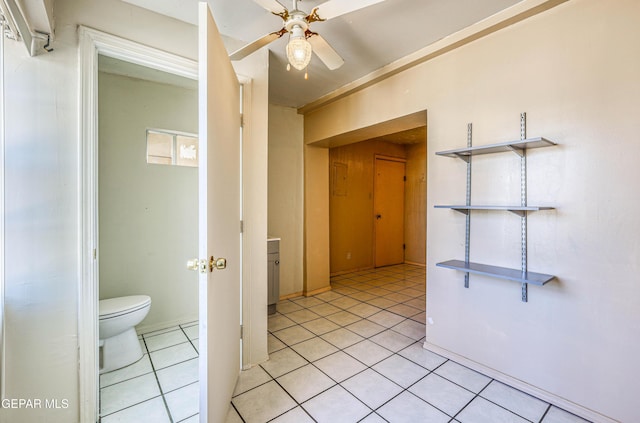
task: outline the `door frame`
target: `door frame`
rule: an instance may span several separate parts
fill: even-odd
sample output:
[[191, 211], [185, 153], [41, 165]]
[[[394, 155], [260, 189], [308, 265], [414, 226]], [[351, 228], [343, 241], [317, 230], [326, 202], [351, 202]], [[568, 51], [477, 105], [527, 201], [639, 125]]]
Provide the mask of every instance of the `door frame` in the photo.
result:
[[[80, 84], [79, 90], [78, 193], [78, 213], [79, 217], [78, 240], [78, 315], [79, 409], [80, 421], [94, 422], [98, 420], [99, 377], [98, 370], [98, 320], [99, 272], [97, 256], [98, 238], [98, 58], [99, 54], [195, 80], [198, 80], [198, 62], [80, 25], [79, 30], [79, 62]], [[248, 293], [251, 289], [249, 277], [243, 272], [241, 302], [242, 322], [246, 330], [250, 330], [251, 320], [248, 315], [250, 308], [245, 306]], [[252, 82], [250, 78], [238, 76], [242, 89], [241, 102], [245, 105], [251, 104]], [[251, 350], [251, 337], [244, 337], [241, 348], [242, 357], [248, 357]], [[250, 111], [247, 107], [243, 113], [247, 122]]]

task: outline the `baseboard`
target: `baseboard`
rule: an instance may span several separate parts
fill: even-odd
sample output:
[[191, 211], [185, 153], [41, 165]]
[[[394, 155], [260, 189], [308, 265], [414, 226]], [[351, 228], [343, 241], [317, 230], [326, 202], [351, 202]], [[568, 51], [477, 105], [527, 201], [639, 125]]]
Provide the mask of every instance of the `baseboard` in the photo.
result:
[[315, 295], [331, 290], [331, 286], [328, 286], [312, 291], [302, 291], [289, 294], [278, 297], [280, 301], [287, 300], [289, 299], [298, 297], [303, 296], [307, 297]]
[[197, 315], [193, 316], [187, 317], [180, 319], [147, 325], [140, 325], [136, 326], [136, 331], [138, 334], [145, 333], [153, 332], [159, 330], [165, 329], [184, 324], [196, 322], [198, 321], [199, 317]]
[[453, 352], [425, 341], [423, 347], [446, 358], [450, 359], [469, 368], [515, 388], [574, 414], [595, 423], [619, 423], [618, 421], [559, 396], [508, 375], [479, 363]]
[[[361, 271], [377, 269], [373, 266], [368, 266], [366, 267], [356, 268], [352, 269], [339, 271], [330, 273], [330, 277], [333, 277], [345, 274], [357, 272]], [[422, 267], [426, 267], [426, 263], [420, 263], [408, 261], [405, 261], [401, 264], [407, 264]], [[383, 268], [387, 266], [385, 266], [380, 267]], [[393, 266], [395, 265], [390, 265]]]
[[279, 297], [279, 301], [287, 300], [293, 298], [303, 296], [303, 292], [301, 291], [293, 293], [284, 295]]
[[320, 294], [331, 290], [332, 289], [330, 285], [328, 286], [311, 291], [306, 291], [304, 292], [304, 296], [308, 297]]
[[330, 277], [333, 277], [345, 274], [362, 271], [375, 269], [375, 267], [371, 266], [365, 266], [367, 267], [356, 268], [334, 272], [330, 272]]

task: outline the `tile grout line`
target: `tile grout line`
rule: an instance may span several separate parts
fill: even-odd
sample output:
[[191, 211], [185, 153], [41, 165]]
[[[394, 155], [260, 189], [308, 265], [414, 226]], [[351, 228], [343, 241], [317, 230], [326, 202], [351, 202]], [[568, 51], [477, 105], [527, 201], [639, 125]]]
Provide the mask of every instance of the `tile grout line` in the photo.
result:
[[176, 423], [181, 423], [187, 421], [185, 420], [191, 419], [191, 418], [199, 415], [199, 413], [196, 413], [183, 419]]
[[[404, 347], [395, 352], [381, 345], [379, 346], [392, 354], [371, 365], [364, 363], [357, 358], [343, 350], [366, 340], [370, 340], [371, 337], [377, 335], [377, 333], [373, 335], [369, 337], [363, 337], [363, 340], [357, 342], [351, 345], [341, 348], [325, 340], [325, 341], [337, 348], [339, 350], [332, 353], [313, 362], [310, 361], [303, 356], [292, 348], [294, 346], [307, 341], [314, 338], [320, 338], [320, 336], [316, 335], [313, 337], [295, 344], [289, 345], [287, 344], [271, 332], [271, 334], [285, 344], [289, 348], [302, 357], [308, 364], [305, 365], [278, 376], [279, 378], [285, 375], [293, 372], [307, 365], [311, 365], [326, 376], [336, 384], [322, 391], [307, 399], [301, 403], [297, 402], [291, 393], [290, 393], [275, 379], [271, 379], [276, 381], [276, 382], [287, 394], [293, 398], [295, 402], [305, 410], [302, 404], [306, 403], [317, 397], [323, 393], [337, 386], [339, 386], [350, 394], [360, 402], [364, 404], [371, 412], [367, 414], [364, 418], [374, 413], [379, 416], [375, 411], [383, 406], [394, 398], [406, 391], [408, 391], [408, 388], [405, 388], [377, 371], [373, 366], [395, 355], [398, 355], [399, 357], [417, 365], [423, 368], [424, 367], [398, 354], [402, 351], [419, 342], [412, 338], [406, 337], [412, 340], [411, 344]], [[396, 386], [402, 389], [398, 394], [393, 396], [384, 403], [375, 409], [374, 409], [362, 401], [356, 394], [352, 392], [346, 387], [342, 385], [342, 383], [364, 372], [369, 369], [387, 380]], [[340, 382], [337, 381], [329, 375], [325, 373], [322, 369], [318, 368], [314, 363], [320, 360], [330, 356], [339, 353], [337, 352], [342, 352], [360, 363], [366, 367], [364, 369], [352, 375]], [[302, 326], [303, 322], [300, 323], [294, 322], [295, 324], [289, 327]], [[410, 319], [405, 317], [398, 325]], [[380, 333], [392, 329], [385, 327], [383, 331], [379, 332]], [[412, 386], [423, 378], [421, 378], [408, 387]], [[428, 372], [427, 375], [433, 371], [425, 368]], [[361, 318], [358, 322], [364, 320], [369, 320], [365, 318]], [[352, 332], [344, 326], [341, 328], [344, 328], [351, 332]], [[267, 373], [270, 377], [272, 375], [267, 372]], [[416, 395], [410, 392], [409, 392], [411, 395]], [[284, 328], [280, 330], [284, 330], [288, 328]], [[375, 322], [368, 321], [370, 322], [375, 324]], [[399, 334], [405, 336], [407, 335], [401, 334]]]
[[538, 423], [542, 423], [544, 420], [546, 416], [549, 412], [552, 406], [552, 404], [549, 404], [545, 411], [539, 420]]
[[[327, 318], [327, 316], [321, 316], [317, 319], [313, 319], [308, 321], [298, 323], [290, 319], [294, 324], [274, 331], [269, 330], [269, 333], [285, 344], [290, 347], [306, 341], [311, 338], [303, 340], [294, 344], [288, 344], [275, 333], [282, 331], [298, 326], [307, 331], [314, 334], [314, 337], [321, 337], [325, 335], [336, 331], [340, 329], [345, 329], [365, 339], [369, 339], [389, 330], [410, 339], [414, 342], [419, 342], [423, 337], [419, 339], [412, 338], [412, 337], [393, 329], [394, 328], [410, 320], [414, 322], [411, 318], [397, 315], [403, 318], [403, 320], [392, 326], [388, 327], [372, 321], [365, 317], [360, 317], [360, 320], [355, 321], [343, 326]], [[340, 328], [329, 331], [319, 335], [303, 326], [306, 323], [321, 319], [322, 317], [339, 326]], [[363, 321], [383, 327], [384, 329], [368, 337], [358, 333], [348, 327], [352, 325]], [[371, 341], [378, 345], [383, 346], [374, 341]], [[331, 344], [338, 348], [339, 348], [336, 344]], [[287, 315], [280, 314], [285, 317]], [[421, 324], [423, 323], [417, 322], [415, 322]]]
[[[475, 395], [474, 396], [458, 413], [456, 413], [451, 419], [453, 420], [462, 410], [477, 397], [479, 396], [485, 400], [513, 414], [526, 420], [529, 420], [522, 416], [517, 413], [490, 400], [482, 396], [481, 393], [490, 385], [493, 380], [494, 379], [490, 379], [484, 387], [477, 393], [473, 393], [475, 392], [471, 391], [465, 387], [460, 385], [459, 384], [444, 377], [434, 372], [441, 366], [449, 360], [447, 360], [434, 369], [429, 371], [429, 373], [422, 378], [415, 382], [407, 388], [403, 388], [403, 392], [407, 391], [412, 394], [415, 395], [409, 391], [408, 390], [417, 383], [427, 377], [429, 374], [434, 373], [439, 377], [441, 377], [449, 382], [454, 384], [467, 391]], [[355, 344], [350, 345], [352, 346], [364, 341], [365, 340], [369, 340], [372, 342], [376, 342], [369, 339], [372, 337], [387, 330], [393, 330], [394, 332], [404, 336], [408, 336], [406, 334], [399, 332], [398, 331], [393, 329], [400, 325], [400, 324], [405, 323], [407, 320], [416, 321], [412, 319], [413, 315], [409, 316], [405, 316], [399, 315], [404, 318], [403, 319], [402, 321], [390, 327], [385, 327], [384, 331], [379, 332], [368, 337], [363, 337], [364, 339], [355, 343]], [[376, 324], [378, 323], [370, 321], [367, 317], [371, 317], [373, 315], [378, 313], [383, 310], [389, 311], [388, 310], [382, 307], [374, 306], [380, 309], [379, 311], [369, 316], [365, 317], [364, 317], [360, 315], [357, 316], [361, 318], [362, 319], [355, 322], [353, 322], [344, 326], [340, 325], [342, 329], [343, 328], [351, 332], [354, 332], [347, 327], [350, 326], [356, 323], [358, 323], [364, 320]], [[294, 346], [307, 341], [316, 337], [319, 337], [327, 342], [329, 342], [328, 341], [321, 337], [326, 334], [329, 333], [333, 332], [332, 330], [321, 335], [318, 335], [314, 333], [315, 336], [306, 340], [301, 341], [295, 344], [290, 345], [283, 341], [279, 338], [272, 332], [271, 333], [274, 337], [282, 342], [287, 347], [292, 348]], [[394, 355], [398, 355], [401, 357], [399, 353], [399, 352], [420, 341], [416, 341], [414, 338], [408, 337], [409, 338], [414, 342], [410, 345], [396, 352], [391, 351], [392, 355], [384, 359], [383, 359], [376, 363], [371, 366], [367, 366], [367, 368], [371, 368], [374, 371], [379, 374], [376, 370], [371, 367], [375, 366], [378, 363], [383, 361]], [[353, 294], [348, 294], [344, 295], [354, 299], [362, 304], [368, 304], [368, 301], [370, 301], [376, 298], [381, 298], [384, 296], [377, 296], [368, 300], [361, 300], [357, 298], [352, 296]], [[337, 345], [329, 343], [343, 352], [366, 366], [366, 364], [362, 362], [348, 352], [344, 350], [350, 347], [350, 346], [348, 346], [343, 348], [339, 348]], [[410, 307], [412, 306], [404, 303], [411, 301], [412, 301], [416, 299], [420, 296], [422, 296], [422, 294], [397, 304], [404, 304]], [[295, 322], [294, 320], [294, 325], [293, 325], [289, 327], [292, 327], [296, 325], [301, 326], [304, 328], [302, 329], [308, 329], [301, 325], [310, 321], [302, 322]], [[309, 321], [317, 320], [321, 318], [324, 318], [328, 320], [330, 320], [326, 318], [332, 314], [321, 316], [317, 319], [313, 319]], [[361, 304], [357, 304], [350, 307], [342, 310], [347, 311], [360, 305]], [[359, 282], [358, 285], [366, 284], [367, 280], [361, 280], [355, 282]], [[419, 398], [428, 404], [441, 411], [443, 411], [428, 402], [419, 397], [417, 398]], [[353, 375], [346, 379], [344, 380], [347, 380], [365, 371], [366, 369]], [[308, 310], [314, 312], [307, 307], [303, 306], [302, 305], [303, 309], [299, 310], [295, 310], [298, 311]], [[288, 313], [281, 313], [281, 315], [286, 317], [286, 314], [290, 314], [294, 312], [290, 312]], [[395, 384], [396, 383], [382, 375], [380, 376], [382, 376], [389, 380], [393, 383]], [[383, 348], [388, 349], [382, 345], [375, 343]], [[328, 357], [338, 352], [338, 351], [326, 356]], [[353, 395], [355, 396], [354, 394], [347, 389], [343, 387], [345, 389]], [[427, 311], [421, 310], [421, 313], [425, 313]], [[547, 413], [550, 406], [550, 405], [548, 405], [547, 409]], [[283, 328], [279, 330], [284, 330], [288, 328]], [[356, 332], [357, 335], [362, 336], [361, 334], [357, 333]], [[325, 301], [325, 303], [330, 304], [329, 302]], [[333, 330], [337, 332], [338, 329]], [[339, 382], [338, 385], [342, 386]], [[449, 414], [445, 413], [443, 414], [447, 415]], [[346, 277], [342, 280], [347, 279]], [[398, 394], [399, 396], [402, 392]], [[405, 289], [409, 289], [411, 288], [407, 288]], [[374, 285], [369, 285], [372, 286]], [[360, 291], [363, 292], [365, 291]], [[337, 313], [332, 313], [335, 314]], [[396, 314], [398, 313], [393, 313]], [[543, 417], [544, 419], [544, 414]]]
[[[375, 363], [370, 366], [365, 363], [363, 363], [355, 357], [344, 350], [365, 340], [370, 340], [371, 337], [375, 336], [380, 333], [384, 332], [387, 330], [393, 330], [391, 329], [409, 320], [411, 316], [410, 317], [404, 316], [400, 316], [404, 319], [391, 327], [382, 326], [384, 325], [378, 325], [385, 328], [381, 331], [368, 337], [363, 337], [363, 340], [357, 342], [351, 345], [347, 346], [343, 348], [340, 348], [334, 344], [331, 344], [339, 350], [325, 357], [330, 357], [330, 356], [339, 352], [343, 352], [344, 353], [366, 366], [364, 370], [360, 371], [341, 382], [337, 382], [336, 380], [325, 374], [327, 376], [333, 381], [337, 383], [337, 385], [334, 385], [326, 390], [331, 389], [338, 385], [340, 386], [361, 402], [363, 402], [355, 394], [341, 384], [343, 382], [352, 378], [364, 372], [368, 369], [370, 369], [395, 385], [403, 389], [398, 394], [389, 399], [370, 413], [366, 414], [368, 416], [374, 413], [379, 416], [375, 411], [379, 409], [394, 398], [400, 395], [404, 392], [409, 392], [409, 394], [413, 395], [430, 405], [439, 410], [439, 409], [426, 401], [422, 400], [422, 398], [418, 397], [414, 394], [407, 390], [412, 386], [413, 386], [421, 380], [433, 372], [435, 369], [431, 370], [425, 368], [429, 372], [424, 376], [413, 383], [406, 388], [402, 387], [392, 380], [386, 377], [385, 375], [381, 374], [374, 369], [373, 370], [373, 366], [387, 359], [396, 355], [412, 363], [414, 362], [407, 359], [399, 354], [402, 351], [408, 348], [412, 345], [415, 345], [418, 341], [399, 332], [395, 330], [394, 332], [406, 337], [412, 341], [410, 345], [405, 346], [397, 351], [393, 351], [381, 345], [380, 346], [387, 351], [391, 352], [391, 355]], [[274, 337], [279, 340], [285, 345], [290, 348], [297, 353], [292, 347], [313, 338], [318, 338], [321, 336], [314, 333], [315, 336], [306, 340], [301, 341], [298, 343], [290, 345], [285, 342], [272, 332], [271, 333]], [[353, 322], [345, 326], [341, 326], [351, 332], [353, 332], [346, 327], [361, 321], [365, 320], [374, 324], [378, 324], [371, 321], [366, 318], [367, 317], [357, 316], [362, 318], [356, 322]], [[303, 356], [301, 357], [308, 362], [321, 372], [324, 373], [321, 369], [314, 365], [314, 363], [310, 362]], [[294, 325], [289, 327], [293, 327], [297, 325], [301, 326], [305, 329], [302, 325], [307, 322], [301, 322], [299, 323], [294, 321]], [[322, 393], [322, 392], [310, 398], [305, 401], [305, 402], [309, 401]], [[367, 301], [363, 301], [359, 300], [357, 298], [355, 299], [366, 305]], [[367, 408], [372, 409], [368, 405], [363, 403]], [[415, 297], [406, 301], [410, 301], [417, 298]], [[417, 363], [413, 363], [420, 367], [424, 368]], [[354, 308], [360, 304], [351, 307], [348, 309]], [[302, 306], [307, 310], [310, 308]], [[283, 328], [279, 330], [284, 330], [288, 328]], [[291, 397], [292, 395], [285, 390]], [[280, 314], [282, 315], [286, 317], [285, 314]], [[323, 357], [317, 360], [326, 358]], [[285, 376], [284, 375], [278, 376], [280, 377]], [[374, 340], [369, 342], [375, 342]], [[322, 317], [327, 317], [325, 316], [319, 316]], [[436, 369], [440, 367], [439, 365]], [[291, 371], [298, 370], [296, 369]], [[289, 314], [294, 312], [290, 312]], [[441, 365], [445, 363], [443, 362]], [[446, 413], [443, 414], [447, 415]], [[314, 320], [316, 319], [311, 319]], [[359, 335], [361, 334], [356, 334]]]
[[163, 403], [164, 403], [165, 409], [169, 418], [170, 423], [174, 423], [174, 421], [169, 408], [162, 388], [159, 381], [155, 367], [155, 366], [152, 359], [146, 342], [145, 336], [143, 334], [143, 341], [145, 345], [145, 347], [149, 353], [149, 360], [151, 364], [153, 371], [154, 377], [158, 386], [159, 391], [160, 391]]
[[[301, 403], [296, 400], [291, 393], [290, 393], [274, 378], [271, 375], [267, 370], [263, 368], [272, 379], [295, 401], [297, 405], [301, 407], [305, 412], [305, 413], [309, 414], [304, 407], [303, 404], [308, 402], [335, 387], [338, 386], [345, 390], [355, 398], [362, 403], [373, 412], [375, 412], [359, 398], [345, 387], [341, 385], [341, 382], [339, 382], [332, 377], [312, 362], [289, 346], [288, 347], [308, 363], [283, 374], [277, 377], [279, 378], [284, 376], [309, 365], [310, 365], [330, 379], [334, 384], [328, 388], [308, 398]], [[356, 358], [343, 351], [344, 350], [334, 345], [339, 350], [319, 359], [315, 361], [317, 361], [338, 353], [339, 352], [343, 352], [354, 359], [360, 363], [366, 366], [364, 369], [354, 374], [342, 381], [343, 382], [365, 371], [370, 368], [367, 364], [361, 362]], [[314, 421], [313, 416], [311, 417]], [[289, 411], [288, 409], [285, 413]], [[301, 343], [306, 341], [302, 341]], [[261, 386], [265, 384], [259, 385]], [[245, 392], [249, 392], [249, 390]], [[368, 413], [368, 415], [372, 413]]]
[[238, 417], [239, 417], [242, 422], [242, 423], [246, 423], [246, 422], [235, 405], [234, 405], [232, 401], [231, 402], [230, 406], [234, 409]]
[[[427, 377], [435, 372], [435, 370], [444, 364], [443, 362], [441, 365], [436, 367], [436, 369], [432, 370], [426, 369], [429, 370], [427, 374], [405, 388], [401, 386], [403, 389], [401, 392], [389, 399], [374, 410], [378, 415], [377, 411], [383, 407], [397, 397], [401, 395], [406, 392], [407, 393], [414, 396], [425, 403], [432, 407], [441, 412], [448, 417], [453, 418], [443, 410], [432, 404], [418, 395], [408, 390]], [[386, 377], [386, 376], [381, 374], [381, 376]], [[377, 370], [371, 369], [375, 371]]]
[[[481, 395], [482, 391], [484, 391], [488, 386], [488, 385], [497, 380], [493, 379], [489, 383], [485, 388], [483, 388], [481, 392], [478, 393], [478, 396], [488, 402], [489, 402], [494, 405], [505, 410], [510, 413], [515, 415], [521, 418], [527, 422], [534, 423], [536, 423], [531, 420], [521, 415], [513, 410], [511, 410], [502, 405], [497, 403], [492, 400]], [[504, 385], [519, 392], [522, 392], [508, 385]], [[545, 402], [550, 407], [551, 404], [544, 401], [542, 402]], [[534, 399], [536, 397], [530, 396]], [[541, 401], [543, 400], [537, 399]]]
[[[139, 377], [151, 374], [153, 371], [152, 369], [151, 371], [134, 376], [114, 382], [108, 385], [100, 386], [99, 388], [100, 390], [117, 385], [121, 383], [130, 381], [138, 377]], [[104, 373], [105, 375], [119, 370], [121, 369], [117, 369], [110, 372]], [[142, 358], [139, 360], [143, 360], [145, 355], [148, 356], [148, 353], [144, 353]]]
[[159, 398], [163, 395], [159, 395], [155, 396], [136, 403], [132, 404], [120, 409], [116, 410], [104, 415], [100, 415], [99, 418], [100, 419], [110, 416], [125, 410], [130, 409], [144, 403], [157, 398]]
[[[200, 353], [199, 355], [199, 351], [195, 346], [192, 339], [188, 336], [186, 332], [182, 326], [180, 326], [180, 329], [196, 352], [196, 353], [199, 360]], [[200, 339], [198, 338], [193, 338], [196, 339]]]
[[[162, 397], [165, 408], [172, 423], [171, 416], [168, 409], [158, 380], [153, 365], [149, 356], [149, 361], [152, 367], [152, 372], [145, 373], [107, 386], [113, 386], [123, 382], [129, 381], [134, 379], [138, 377], [149, 375], [153, 373], [157, 384], [158, 384], [160, 395], [155, 396], [151, 397], [139, 402], [114, 411], [110, 413], [103, 415], [100, 412], [99, 418], [101, 419], [114, 414], [134, 407], [144, 403], [151, 400]], [[141, 340], [144, 344], [144, 348], [148, 352], [142, 355], [149, 355], [149, 354], [144, 335], [143, 334]], [[99, 389], [102, 390], [102, 388]]]

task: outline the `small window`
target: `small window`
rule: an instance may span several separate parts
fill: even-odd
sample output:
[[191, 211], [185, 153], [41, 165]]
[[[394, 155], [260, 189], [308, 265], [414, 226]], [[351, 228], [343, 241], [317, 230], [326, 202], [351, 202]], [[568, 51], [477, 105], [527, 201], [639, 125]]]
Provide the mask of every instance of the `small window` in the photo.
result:
[[147, 130], [147, 163], [152, 164], [159, 164], [198, 167], [198, 140], [197, 136], [167, 131], [153, 130]]

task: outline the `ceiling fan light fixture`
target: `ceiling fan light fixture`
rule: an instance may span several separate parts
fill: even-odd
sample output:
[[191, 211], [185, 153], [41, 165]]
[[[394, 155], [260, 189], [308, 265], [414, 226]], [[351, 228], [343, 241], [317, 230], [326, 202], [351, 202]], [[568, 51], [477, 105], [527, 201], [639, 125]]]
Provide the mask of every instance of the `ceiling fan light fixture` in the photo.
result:
[[292, 29], [289, 41], [286, 47], [286, 52], [289, 63], [295, 68], [299, 70], [305, 69], [311, 60], [312, 50], [311, 44], [306, 39], [303, 28], [297, 25]]

